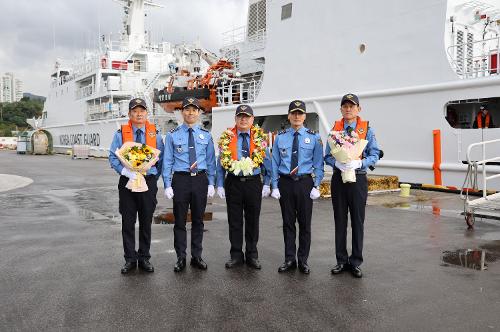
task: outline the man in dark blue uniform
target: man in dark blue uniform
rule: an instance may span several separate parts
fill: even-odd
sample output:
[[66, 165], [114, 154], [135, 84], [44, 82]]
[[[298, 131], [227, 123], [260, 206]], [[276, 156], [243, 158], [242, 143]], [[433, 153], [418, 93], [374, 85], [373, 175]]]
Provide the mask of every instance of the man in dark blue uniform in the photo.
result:
[[[110, 165], [121, 176], [119, 180], [119, 210], [122, 216], [122, 234], [125, 262], [120, 272], [125, 274], [136, 268], [138, 262], [141, 269], [148, 272], [154, 272], [153, 266], [150, 262], [151, 226], [154, 211], [156, 207], [157, 181], [161, 173], [162, 156], [160, 152], [160, 161], [148, 170], [145, 177], [148, 188], [147, 192], [133, 192], [125, 187], [129, 179], [135, 179], [136, 173], [132, 172], [123, 166], [115, 153], [126, 141], [133, 141], [151, 146], [163, 152], [163, 142], [154, 125], [147, 121], [147, 107], [145, 101], [139, 98], [133, 98], [129, 104], [129, 122], [115, 133], [110, 149], [109, 158]], [[139, 219], [139, 251], [135, 251], [135, 223], [138, 215]]]
[[215, 191], [214, 187], [215, 181], [215, 156], [213, 140], [211, 134], [197, 124], [201, 110], [199, 102], [194, 96], [183, 99], [182, 108], [183, 124], [166, 135], [163, 163], [163, 175], [165, 188], [165, 196], [169, 199], [173, 199], [173, 206], [175, 222], [174, 229], [174, 245], [177, 256], [177, 261], [174, 267], [175, 272], [184, 271], [186, 264], [186, 251], [187, 243], [186, 222], [188, 209], [191, 208], [191, 266], [203, 270], [207, 270], [207, 265], [202, 258], [202, 244], [204, 227], [203, 218], [208, 197], [213, 197]]
[[[262, 197], [270, 195], [271, 163], [268, 147], [263, 147], [256, 134], [256, 130], [253, 126], [254, 119], [252, 107], [245, 105], [239, 105], [236, 110], [235, 117], [236, 126], [231, 130], [233, 134], [231, 140], [228, 144], [227, 149], [230, 153], [228, 157], [232, 160], [239, 161], [243, 158], [252, 158], [258, 149], [263, 149], [265, 153], [262, 163], [253, 168], [251, 175], [243, 175], [241, 171], [237, 174], [228, 171], [226, 178], [226, 170], [220, 161], [224, 154], [221, 150], [217, 167], [217, 190], [219, 197], [226, 199], [229, 228], [229, 237], [231, 245], [230, 254], [232, 258], [224, 265], [229, 269], [241, 265], [246, 261], [247, 265], [255, 269], [262, 269], [258, 257], [257, 243], [259, 236], [259, 221]], [[245, 219], [245, 238], [246, 246], [244, 255], [242, 250], [243, 244], [243, 225]], [[263, 174], [264, 186], [261, 179]]]
[[[366, 139], [368, 143], [359, 159], [354, 160], [348, 163], [341, 163], [331, 156], [329, 143], [325, 149], [325, 162], [333, 168], [333, 175], [331, 181], [331, 188], [335, 225], [335, 245], [337, 265], [331, 270], [331, 274], [338, 274], [345, 270], [350, 269], [354, 277], [361, 278], [363, 273], [359, 267], [363, 261], [362, 257], [364, 229], [365, 209], [368, 192], [367, 169], [379, 160], [379, 150], [373, 129], [368, 126], [368, 122], [361, 119], [358, 115], [361, 110], [358, 97], [353, 94], [346, 94], [341, 101], [342, 120], [336, 121], [333, 130], [338, 131], [344, 131], [348, 134], [355, 132], [362, 139]], [[352, 239], [352, 255], [348, 256], [346, 245], [348, 211], [351, 217]], [[341, 173], [347, 169], [355, 170], [356, 176], [356, 182], [350, 183], [343, 183]]]
[[[277, 136], [273, 145], [272, 154], [272, 197], [279, 199], [280, 203], [283, 221], [283, 231], [285, 247], [285, 262], [279, 267], [278, 272], [284, 272], [295, 269], [298, 261], [299, 270], [303, 273], [310, 274], [310, 269], [307, 262], [310, 249], [311, 235], [312, 201], [320, 197], [319, 186], [324, 175], [324, 169], [322, 143], [320, 136], [316, 133], [304, 127], [303, 124], [306, 118], [306, 107], [303, 101], [295, 100], [290, 103], [288, 118], [292, 127], [281, 132]], [[296, 252], [296, 221], [299, 225], [299, 248]]]

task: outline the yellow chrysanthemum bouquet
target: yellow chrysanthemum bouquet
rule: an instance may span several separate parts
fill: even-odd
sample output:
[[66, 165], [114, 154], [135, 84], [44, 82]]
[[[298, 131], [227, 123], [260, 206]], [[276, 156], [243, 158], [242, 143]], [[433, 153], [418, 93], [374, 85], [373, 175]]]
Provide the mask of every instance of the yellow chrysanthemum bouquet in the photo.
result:
[[151, 147], [147, 145], [134, 142], [125, 142], [120, 149], [117, 149], [115, 153], [118, 158], [124, 167], [136, 173], [136, 178], [129, 180], [126, 186], [129, 189], [134, 192], [144, 192], [149, 190], [144, 177], [146, 173], [159, 159], [160, 150]]

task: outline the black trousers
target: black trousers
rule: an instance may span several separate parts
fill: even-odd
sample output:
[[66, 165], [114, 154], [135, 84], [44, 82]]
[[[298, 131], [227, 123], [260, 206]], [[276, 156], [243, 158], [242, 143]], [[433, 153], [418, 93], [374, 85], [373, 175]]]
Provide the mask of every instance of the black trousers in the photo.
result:
[[259, 234], [259, 221], [262, 198], [262, 184], [260, 176], [244, 177], [240, 177], [228, 175], [225, 181], [225, 187], [227, 210], [229, 229], [229, 238], [231, 245], [230, 252], [231, 258], [240, 260], [244, 259], [242, 248], [243, 244], [243, 223], [245, 223], [245, 255], [247, 259], [252, 258], [258, 259], [257, 245]]
[[[122, 235], [125, 261], [130, 262], [135, 262], [138, 260], [145, 260], [150, 258], [151, 230], [152, 219], [157, 203], [156, 195], [157, 193], [157, 176], [146, 176], [146, 182], [149, 189], [145, 192], [133, 192], [125, 187], [129, 179], [124, 176], [120, 176], [118, 187], [119, 193], [119, 211], [122, 216]], [[135, 246], [135, 223], [138, 215], [139, 221], [139, 249], [136, 253]]]
[[[367, 174], [356, 174], [356, 183], [342, 183], [341, 171], [334, 171], [331, 181], [331, 188], [335, 227], [335, 246], [337, 263], [341, 264], [345, 264], [349, 263], [353, 266], [358, 266], [362, 264], [363, 260], [363, 246], [365, 210], [368, 192]], [[346, 243], [347, 233], [348, 211], [351, 217], [352, 239], [352, 255], [348, 258]]]
[[202, 252], [202, 244], [204, 228], [203, 218], [207, 202], [208, 180], [206, 173], [201, 173], [196, 176], [192, 176], [185, 174], [174, 173], [172, 180], [172, 187], [174, 192], [173, 203], [173, 209], [175, 221], [174, 228], [174, 246], [178, 258], [186, 258], [186, 252], [187, 242], [186, 221], [189, 207], [191, 211], [191, 256], [201, 258]]
[[[285, 247], [285, 260], [290, 261], [295, 261], [296, 257], [301, 262], [306, 263], [309, 255], [311, 239], [311, 223], [313, 202], [310, 197], [310, 193], [314, 185], [313, 180], [310, 176], [304, 177], [294, 180], [288, 177], [280, 176], [278, 186], [281, 195], [280, 202], [283, 224], [283, 231]], [[299, 227], [299, 247], [296, 253], [296, 229], [295, 224], [297, 220]]]

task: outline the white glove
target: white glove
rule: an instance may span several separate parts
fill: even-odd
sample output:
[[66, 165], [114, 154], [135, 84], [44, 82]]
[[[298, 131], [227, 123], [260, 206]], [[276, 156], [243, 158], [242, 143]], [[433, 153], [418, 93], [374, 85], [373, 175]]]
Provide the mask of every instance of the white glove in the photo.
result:
[[215, 193], [215, 189], [213, 185], [208, 185], [207, 197], [211, 198], [213, 197]]
[[222, 187], [218, 187], [217, 190], [217, 194], [221, 199], [225, 199], [225, 189]]
[[314, 200], [320, 197], [320, 191], [315, 187], [313, 187], [310, 193], [310, 198]]
[[347, 169], [349, 169], [353, 170], [361, 168], [362, 164], [362, 161], [359, 159], [355, 160], [353, 160], [350, 162], [345, 164]]
[[264, 185], [262, 191], [262, 197], [268, 197], [270, 195], [271, 191], [270, 186], [268, 185]]
[[121, 172], [121, 175], [128, 177], [131, 180], [136, 180], [134, 179], [138, 176], [137, 175], [135, 172], [131, 171], [128, 169], [124, 167], [123, 168]]
[[338, 161], [335, 161], [335, 167], [336, 167], [341, 171], [343, 172], [346, 171], [347, 167], [346, 166], [347, 164], [346, 163], [342, 163]]
[[167, 199], [172, 199], [174, 197], [174, 193], [172, 187], [169, 187], [165, 189], [165, 195]]
[[272, 190], [271, 197], [275, 198], [276, 199], [280, 199], [281, 195], [280, 196], [280, 192], [278, 188], [276, 188]]

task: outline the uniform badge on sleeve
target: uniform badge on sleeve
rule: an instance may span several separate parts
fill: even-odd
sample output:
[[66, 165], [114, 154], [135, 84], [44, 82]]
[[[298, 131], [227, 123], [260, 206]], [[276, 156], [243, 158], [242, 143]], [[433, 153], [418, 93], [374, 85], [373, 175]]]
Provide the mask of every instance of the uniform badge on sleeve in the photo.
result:
[[205, 138], [203, 134], [200, 133], [199, 136], [200, 139], [204, 139]]
[[310, 138], [306, 137], [304, 141], [307, 145], [308, 144], [311, 142]]

